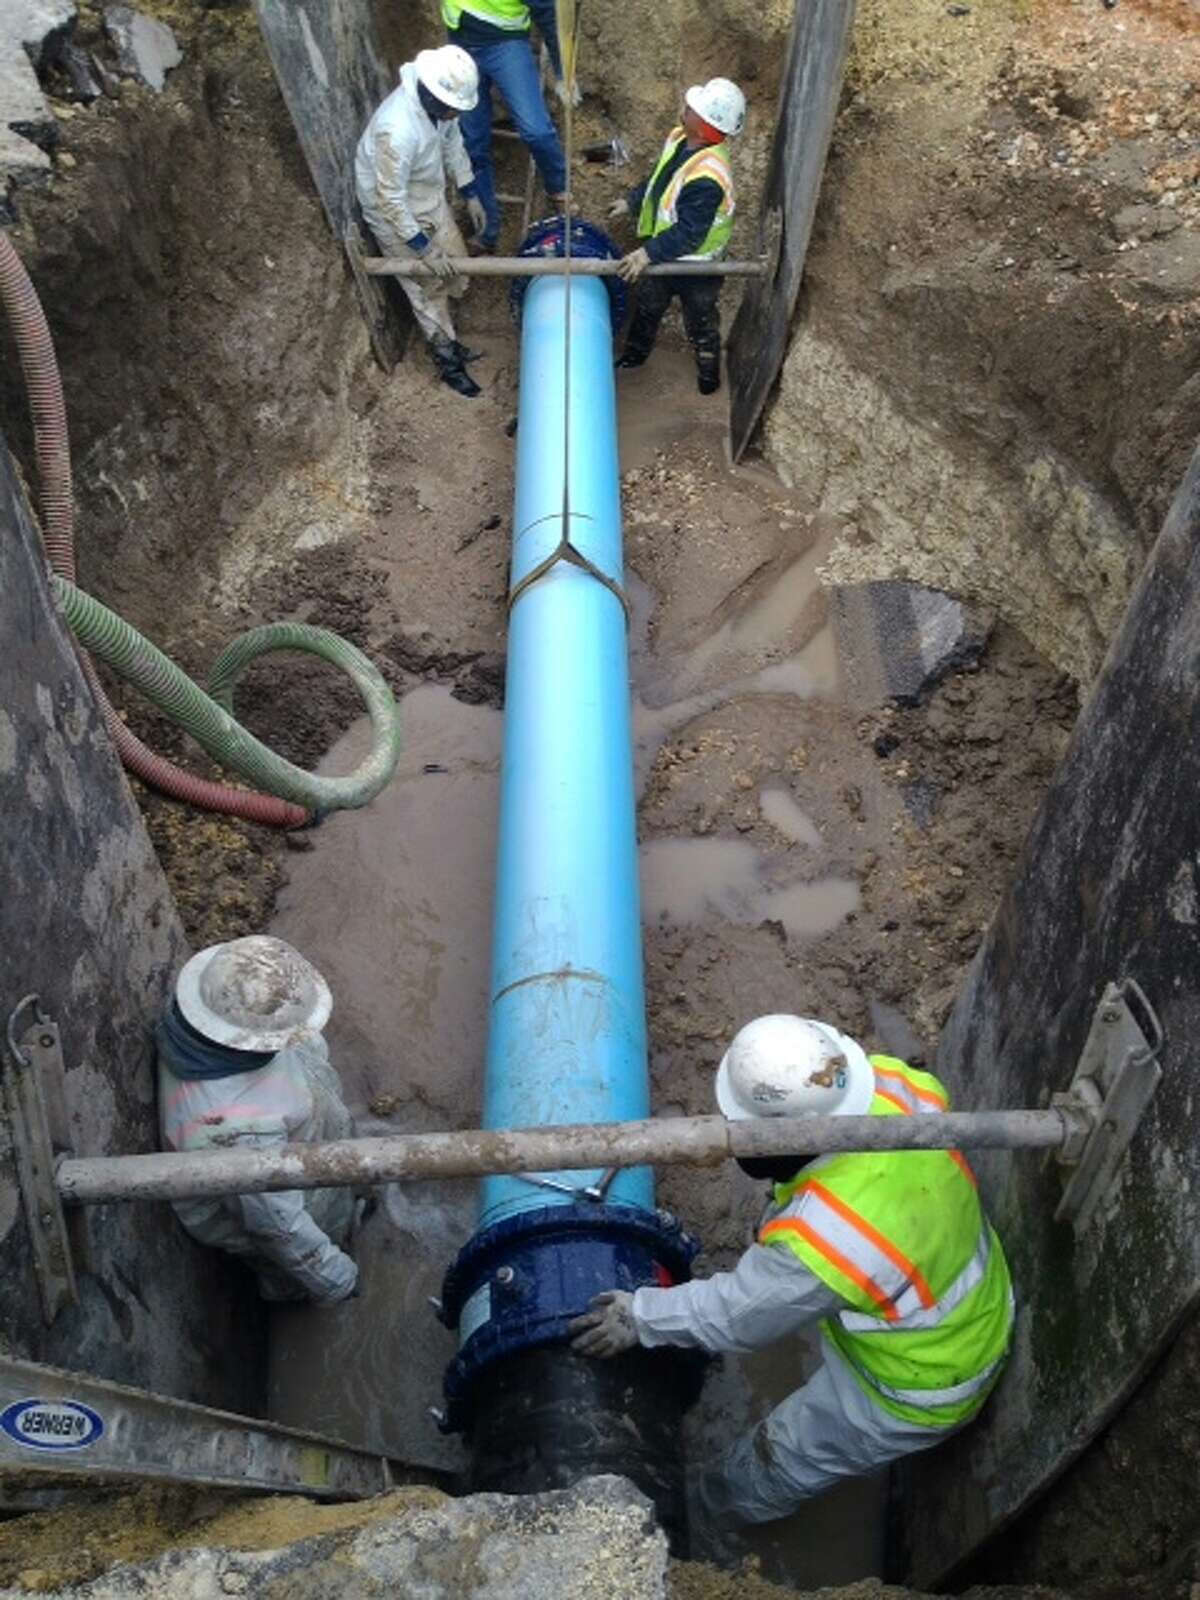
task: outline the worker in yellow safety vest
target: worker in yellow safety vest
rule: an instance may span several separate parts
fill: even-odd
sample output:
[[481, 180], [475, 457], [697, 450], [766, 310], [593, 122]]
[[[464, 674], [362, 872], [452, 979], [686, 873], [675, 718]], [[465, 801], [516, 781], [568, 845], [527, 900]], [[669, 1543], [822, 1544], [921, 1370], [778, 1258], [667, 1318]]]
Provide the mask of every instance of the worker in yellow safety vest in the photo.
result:
[[482, 253], [495, 253], [501, 221], [493, 167], [492, 144], [492, 89], [498, 90], [511, 115], [514, 128], [530, 152], [555, 212], [566, 210], [568, 175], [563, 147], [545, 102], [537, 60], [531, 47], [531, 24], [536, 24], [553, 72], [558, 98], [579, 104], [578, 85], [565, 83], [557, 27], [555, 0], [440, 0], [448, 41], [469, 53], [479, 73], [479, 100], [462, 116], [462, 132], [485, 217], [476, 234], [476, 244]]
[[[773, 1197], [752, 1244], [731, 1271], [677, 1286], [606, 1291], [570, 1326], [576, 1351], [609, 1358], [636, 1347], [682, 1346], [746, 1353], [819, 1323], [823, 1361], [817, 1372], [701, 1475], [698, 1493], [709, 1516], [751, 1523], [774, 1520], [842, 1479], [868, 1474], [905, 1455], [932, 1447], [975, 1417], [999, 1377], [1010, 1345], [1014, 1311], [1009, 1273], [1000, 1242], [984, 1215], [971, 1168], [957, 1151], [908, 1151], [744, 1160], [738, 1163], [753, 1176], [774, 1178]], [[797, 1150], [803, 1147], [803, 1118], [812, 1115], [907, 1115], [944, 1112], [949, 1100], [939, 1079], [888, 1056], [867, 1057], [857, 1043], [826, 1022], [772, 1014], [741, 1028], [719, 1066], [715, 1090], [719, 1108], [728, 1119], [770, 1116], [796, 1117]]]
[[[621, 259], [617, 270], [626, 281], [637, 282], [650, 264], [715, 260], [725, 253], [732, 233], [736, 201], [727, 143], [744, 125], [746, 105], [741, 89], [725, 78], [716, 78], [687, 90], [680, 125], [671, 130], [651, 177], [609, 207], [609, 218], [634, 217], [640, 245]], [[720, 276], [663, 275], [645, 279], [639, 285], [635, 310], [618, 369], [642, 366], [653, 348], [660, 323], [673, 297], [678, 296], [686, 333], [695, 353], [699, 392], [710, 395], [720, 387]]]

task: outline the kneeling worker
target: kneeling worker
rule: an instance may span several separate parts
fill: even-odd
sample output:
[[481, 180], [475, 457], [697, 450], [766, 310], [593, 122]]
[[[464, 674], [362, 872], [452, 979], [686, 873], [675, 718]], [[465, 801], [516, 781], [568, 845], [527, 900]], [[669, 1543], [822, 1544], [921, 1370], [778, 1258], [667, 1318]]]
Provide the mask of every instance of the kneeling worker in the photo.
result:
[[[606, 1292], [572, 1326], [576, 1351], [606, 1358], [640, 1346], [695, 1346], [708, 1351], [751, 1352], [819, 1323], [824, 1362], [812, 1378], [773, 1410], [699, 1479], [700, 1500], [709, 1515], [749, 1523], [777, 1520], [842, 1479], [870, 1474], [893, 1460], [937, 1444], [974, 1418], [999, 1377], [1012, 1338], [1013, 1304], [1008, 1268], [998, 1239], [983, 1213], [971, 1169], [958, 1151], [908, 1151], [746, 1159], [739, 1163], [751, 1176], [775, 1179], [773, 1198], [753, 1243], [732, 1271], [674, 1287]], [[827, 1023], [773, 1014], [753, 1021], [736, 1035], [717, 1072], [716, 1098], [728, 1119], [771, 1116], [796, 1118], [796, 1150], [803, 1151], [803, 1118], [813, 1115], [903, 1115], [946, 1111], [949, 1099], [938, 1079], [887, 1056], [867, 1057], [855, 1042]]]
[[[329, 988], [318, 971], [282, 939], [253, 935], [209, 947], [192, 957], [179, 972], [174, 997], [157, 1029], [161, 1131], [165, 1147], [178, 1152], [214, 1148], [268, 1149], [353, 1136], [353, 1124], [321, 1032], [333, 1007]], [[186, 1230], [201, 1242], [242, 1258], [257, 1272], [261, 1295], [269, 1301], [302, 1300], [327, 1303], [344, 1300], [356, 1291], [357, 1267], [344, 1248], [351, 1230], [356, 1202], [350, 1188], [232, 1195], [174, 1202], [175, 1211]]]
[[[628, 282], [638, 281], [649, 264], [714, 260], [725, 254], [732, 232], [736, 198], [726, 139], [740, 134], [745, 118], [746, 100], [738, 87], [727, 79], [716, 78], [687, 90], [681, 124], [670, 132], [652, 176], [609, 208], [609, 217], [634, 216], [641, 245], [621, 259], [617, 271]], [[679, 296], [685, 331], [695, 353], [699, 392], [708, 395], [720, 388], [720, 276], [661, 276], [647, 278], [639, 286], [633, 318], [618, 368], [642, 366], [652, 350], [660, 323], [673, 297]]]
[[432, 352], [441, 380], [467, 398], [480, 394], [479, 387], [464, 369], [477, 356], [457, 340], [449, 302], [465, 294], [468, 280], [454, 271], [452, 259], [466, 257], [466, 247], [446, 200], [447, 174], [454, 179], [477, 235], [486, 227], [486, 216], [458, 123], [459, 114], [476, 106], [479, 75], [471, 56], [455, 45], [422, 51], [400, 69], [400, 84], [378, 107], [358, 143], [355, 160], [356, 191], [363, 214], [385, 256], [418, 259], [432, 268], [436, 276], [398, 279]]

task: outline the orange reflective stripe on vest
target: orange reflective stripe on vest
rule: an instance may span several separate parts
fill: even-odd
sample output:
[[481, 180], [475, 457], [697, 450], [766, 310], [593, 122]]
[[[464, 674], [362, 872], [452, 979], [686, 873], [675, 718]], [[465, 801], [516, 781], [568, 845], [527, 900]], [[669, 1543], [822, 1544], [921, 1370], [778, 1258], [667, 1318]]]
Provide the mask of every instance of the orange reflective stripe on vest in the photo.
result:
[[793, 1198], [801, 1202], [804, 1216], [786, 1216], [766, 1223], [759, 1233], [763, 1243], [790, 1231], [803, 1238], [838, 1270], [871, 1298], [888, 1321], [896, 1320], [920, 1308], [930, 1309], [937, 1301], [922, 1271], [882, 1232], [817, 1179], [808, 1179], [798, 1187]]
[[[904, 1072], [880, 1064], [880, 1057], [870, 1058], [875, 1077], [875, 1097], [894, 1109], [897, 1113], [906, 1115], [945, 1112], [949, 1107], [948, 1096], [935, 1079], [927, 1086], [915, 1080], [912, 1068]], [[950, 1150], [945, 1153], [974, 1187], [978, 1182], [969, 1164], [960, 1151]]]
[[881, 1314], [889, 1321], [898, 1321], [900, 1314], [886, 1292], [870, 1277], [800, 1218], [784, 1218], [766, 1224], [760, 1231], [760, 1242], [770, 1243], [773, 1238], [785, 1237], [790, 1234], [803, 1239], [828, 1260], [833, 1267], [860, 1288], [879, 1306]]
[[915, 1083], [911, 1077], [894, 1070], [881, 1067], [873, 1060], [872, 1064], [876, 1079], [876, 1093], [906, 1113], [918, 1112], [922, 1110], [945, 1111], [949, 1103], [945, 1093]]

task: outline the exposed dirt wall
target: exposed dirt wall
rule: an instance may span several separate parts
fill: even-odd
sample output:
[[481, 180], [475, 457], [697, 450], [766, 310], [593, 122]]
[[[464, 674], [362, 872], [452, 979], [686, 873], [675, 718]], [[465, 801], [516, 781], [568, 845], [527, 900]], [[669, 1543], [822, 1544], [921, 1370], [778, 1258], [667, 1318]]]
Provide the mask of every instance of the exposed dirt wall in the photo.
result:
[[845, 582], [899, 574], [991, 604], [1061, 668], [1084, 682], [1094, 673], [1200, 429], [1197, 152], [1200, 114], [1191, 90], [1200, 36], [1186, 9], [1134, 4], [1112, 11], [1058, 0], [1008, 0], [965, 8], [861, 0], [850, 80], [823, 194], [797, 330], [765, 430], [766, 453], [788, 480], [852, 524], [825, 567], [830, 581]]
[[[60, 140], [54, 184], [45, 194], [22, 193], [14, 238], [43, 302], [62, 365], [75, 464], [81, 582], [102, 595], [136, 625], [154, 624], [161, 643], [163, 621], [202, 603], [223, 570], [251, 543], [261, 559], [306, 535], [315, 543], [334, 536], [364, 510], [356, 498], [362, 475], [345, 417], [374, 381], [340, 255], [329, 246], [317, 202], [249, 11], [207, 11], [192, 5], [173, 15], [186, 55], [161, 96], [126, 83], [118, 100], [102, 99], [87, 107], [59, 103]], [[25, 404], [14, 360], [0, 369], [0, 421], [18, 449], [29, 437]], [[85, 13], [81, 38], [94, 27]]]

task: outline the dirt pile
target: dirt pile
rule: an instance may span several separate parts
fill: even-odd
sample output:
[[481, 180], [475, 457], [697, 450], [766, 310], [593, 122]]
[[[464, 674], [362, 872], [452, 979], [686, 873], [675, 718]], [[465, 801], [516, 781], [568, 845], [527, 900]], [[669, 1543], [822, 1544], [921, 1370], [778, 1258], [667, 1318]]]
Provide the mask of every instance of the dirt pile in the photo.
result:
[[899, 574], [991, 604], [1064, 670], [1084, 682], [1094, 672], [1200, 428], [1200, 395], [1194, 375], [1200, 339], [1199, 104], [1194, 97], [1200, 27], [1191, 7], [1034, 0], [961, 8], [869, 0], [861, 7], [849, 88], [839, 123], [807, 274], [803, 314], [766, 429], [766, 451], [788, 480], [851, 524], [826, 567], [838, 583]]

